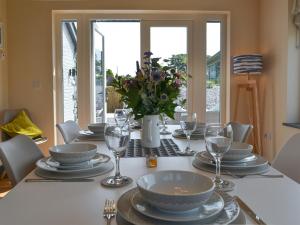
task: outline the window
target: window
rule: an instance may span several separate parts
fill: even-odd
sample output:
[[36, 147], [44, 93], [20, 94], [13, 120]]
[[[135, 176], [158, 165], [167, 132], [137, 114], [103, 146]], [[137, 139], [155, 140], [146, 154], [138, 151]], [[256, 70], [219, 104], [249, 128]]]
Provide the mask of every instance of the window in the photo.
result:
[[[63, 29], [58, 25], [64, 22], [73, 22], [73, 33], [76, 37], [76, 49], [71, 58], [73, 58], [72, 65], [67, 66], [66, 60], [59, 61], [58, 59], [66, 56], [65, 45], [72, 43], [72, 37], [70, 42], [65, 42], [55, 37], [55, 54], [56, 96], [55, 100], [56, 108], [56, 122], [61, 122], [65, 118], [77, 120], [82, 127], [92, 122], [105, 121], [115, 107], [123, 107], [122, 103], [119, 103], [117, 95], [112, 95], [109, 91], [109, 82], [114, 74], [125, 75], [135, 75], [136, 61], [142, 61], [143, 52], [151, 50], [155, 56], [170, 59], [169, 63], [176, 65], [177, 69], [186, 72], [192, 77], [188, 82], [187, 88], [182, 90], [182, 96], [187, 99], [186, 110], [197, 112], [199, 122], [224, 122], [229, 117], [226, 102], [229, 98], [226, 77], [231, 73], [228, 72], [226, 46], [226, 14], [212, 15], [199, 13], [162, 11], [156, 13], [144, 11], [144, 13], [132, 11], [127, 13], [100, 11], [96, 14], [83, 12], [69, 13], [57, 11], [53, 14], [55, 22], [55, 36], [61, 34]], [[75, 74], [73, 81], [75, 87], [71, 88], [70, 76], [66, 76], [68, 70], [73, 68], [71, 75]], [[64, 84], [65, 91], [61, 92], [60, 76], [65, 78]], [[111, 99], [116, 100], [115, 103], [107, 102]], [[109, 104], [114, 104], [111, 108]], [[70, 91], [66, 92], [68, 87]]]
[[220, 69], [221, 59], [221, 22], [207, 22], [206, 25], [206, 67], [207, 71], [206, 74], [206, 122], [220, 122], [220, 89], [221, 73]]
[[62, 59], [63, 89], [63, 121], [71, 120], [78, 121], [77, 106], [77, 64], [77, 21], [64, 21], [61, 23], [62, 35]]

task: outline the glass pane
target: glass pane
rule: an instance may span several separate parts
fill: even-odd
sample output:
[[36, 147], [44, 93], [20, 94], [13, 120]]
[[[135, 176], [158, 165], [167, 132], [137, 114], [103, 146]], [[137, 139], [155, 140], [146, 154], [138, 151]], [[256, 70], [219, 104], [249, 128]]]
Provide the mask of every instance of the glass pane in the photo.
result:
[[[130, 75], [135, 76], [136, 70], [136, 64], [135, 62], [140, 60], [140, 21], [130, 20], [131, 21], [121, 20], [105, 20], [94, 22], [95, 27], [97, 27], [97, 32], [94, 31], [94, 47], [95, 57], [96, 93], [96, 115], [98, 115], [97, 120], [101, 120], [100, 113], [101, 109], [103, 108], [102, 117], [104, 113], [107, 121], [113, 118], [113, 113], [116, 108], [123, 108], [123, 104], [120, 100], [120, 96], [116, 93], [110, 85], [112, 79], [116, 74], [121, 75]], [[106, 85], [106, 107], [103, 107], [103, 105], [101, 96], [105, 87]], [[102, 75], [106, 75], [106, 84], [100, 82]]]
[[206, 27], [206, 46], [207, 64], [206, 69], [207, 67], [206, 74], [206, 122], [220, 122], [220, 67], [221, 53], [220, 49], [221, 27], [221, 22], [207, 22]]
[[93, 31], [93, 60], [94, 66], [93, 64], [94, 72], [94, 79], [95, 89], [94, 87], [95, 95], [95, 106], [94, 104], [95, 116], [94, 121], [97, 122], [105, 122], [104, 111], [104, 96], [105, 98], [104, 92], [105, 88], [104, 81], [105, 70], [104, 63], [104, 36], [99, 30], [96, 24], [93, 25], [95, 25]]
[[64, 121], [71, 120], [76, 121], [78, 120], [77, 107], [77, 21], [64, 21], [61, 26], [62, 32], [62, 55], [63, 89], [63, 109]]
[[140, 59], [140, 21], [124, 21], [112, 20], [110, 21], [104, 21], [96, 22], [100, 32], [104, 36], [105, 40], [104, 45], [105, 51], [104, 55], [105, 61], [105, 67], [106, 71], [110, 69], [113, 74], [125, 75], [129, 74], [134, 76], [136, 71], [136, 66], [135, 62]]
[[[150, 48], [152, 53], [154, 54], [153, 57], [161, 57], [160, 63], [164, 65], [163, 59], [168, 59], [170, 60], [167, 64], [176, 68], [178, 72], [187, 73], [187, 27], [150, 27]], [[187, 90], [184, 86], [181, 90], [181, 94], [180, 99], [187, 99]]]

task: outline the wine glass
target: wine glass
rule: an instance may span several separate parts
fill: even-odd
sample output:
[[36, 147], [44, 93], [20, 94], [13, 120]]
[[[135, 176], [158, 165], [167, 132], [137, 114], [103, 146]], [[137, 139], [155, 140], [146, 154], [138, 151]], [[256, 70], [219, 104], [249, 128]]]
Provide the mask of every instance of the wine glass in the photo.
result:
[[190, 145], [190, 140], [192, 133], [196, 130], [197, 122], [197, 114], [195, 113], [181, 112], [183, 113], [180, 113], [179, 117], [181, 129], [182, 129], [187, 138], [187, 146], [185, 150], [181, 152], [179, 152], [179, 154], [184, 155], [194, 155], [196, 151], [192, 151]]
[[133, 181], [132, 180], [131, 178], [125, 176], [121, 176], [120, 172], [119, 163], [121, 155], [124, 154], [124, 153], [128, 146], [130, 138], [130, 131], [128, 126], [124, 126], [122, 127], [108, 124], [105, 128], [104, 137], [105, 135], [105, 141], [107, 146], [110, 151], [112, 151], [115, 157], [116, 163], [116, 169], [115, 176], [108, 177], [101, 181], [102, 185], [106, 186], [115, 187], [121, 187], [129, 184]]
[[114, 116], [115, 121], [117, 125], [117, 126], [122, 127], [128, 122], [129, 116], [129, 111], [126, 109], [115, 109]]
[[160, 130], [160, 134], [165, 135], [171, 134], [171, 132], [167, 130], [167, 125], [166, 127], [167, 122], [167, 118], [168, 118], [166, 114], [164, 113], [161, 114], [161, 118], [163, 126], [163, 128], [161, 132]]
[[205, 140], [206, 148], [208, 152], [214, 159], [216, 166], [216, 175], [214, 179], [215, 186], [217, 190], [228, 191], [232, 190], [234, 187], [234, 183], [230, 181], [224, 180], [221, 177], [221, 161], [225, 153], [230, 149], [233, 139], [233, 131], [231, 125], [217, 124], [209, 124], [206, 128], [205, 136]]

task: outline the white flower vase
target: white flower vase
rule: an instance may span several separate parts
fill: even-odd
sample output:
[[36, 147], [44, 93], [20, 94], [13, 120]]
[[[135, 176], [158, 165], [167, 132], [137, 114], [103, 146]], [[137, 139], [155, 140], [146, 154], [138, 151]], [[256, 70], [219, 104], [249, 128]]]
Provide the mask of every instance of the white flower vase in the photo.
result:
[[159, 119], [159, 115], [147, 115], [143, 117], [142, 130], [142, 134], [141, 138], [142, 142], [142, 146], [148, 148], [156, 148], [160, 147], [160, 138]]

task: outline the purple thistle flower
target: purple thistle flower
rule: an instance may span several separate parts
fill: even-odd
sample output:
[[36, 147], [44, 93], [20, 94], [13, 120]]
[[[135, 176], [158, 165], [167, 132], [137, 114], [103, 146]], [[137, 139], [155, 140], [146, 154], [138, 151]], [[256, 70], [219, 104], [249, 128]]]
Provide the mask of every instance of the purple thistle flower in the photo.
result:
[[144, 56], [148, 57], [152, 57], [150, 56], [153, 55], [153, 53], [149, 51], [145, 52], [144, 51]]
[[161, 76], [160, 71], [152, 71], [151, 76], [152, 74], [152, 79], [157, 82], [158, 80], [159, 82], [161, 80]]
[[168, 98], [167, 94], [164, 93], [160, 95], [160, 99], [164, 101], [166, 101]]

